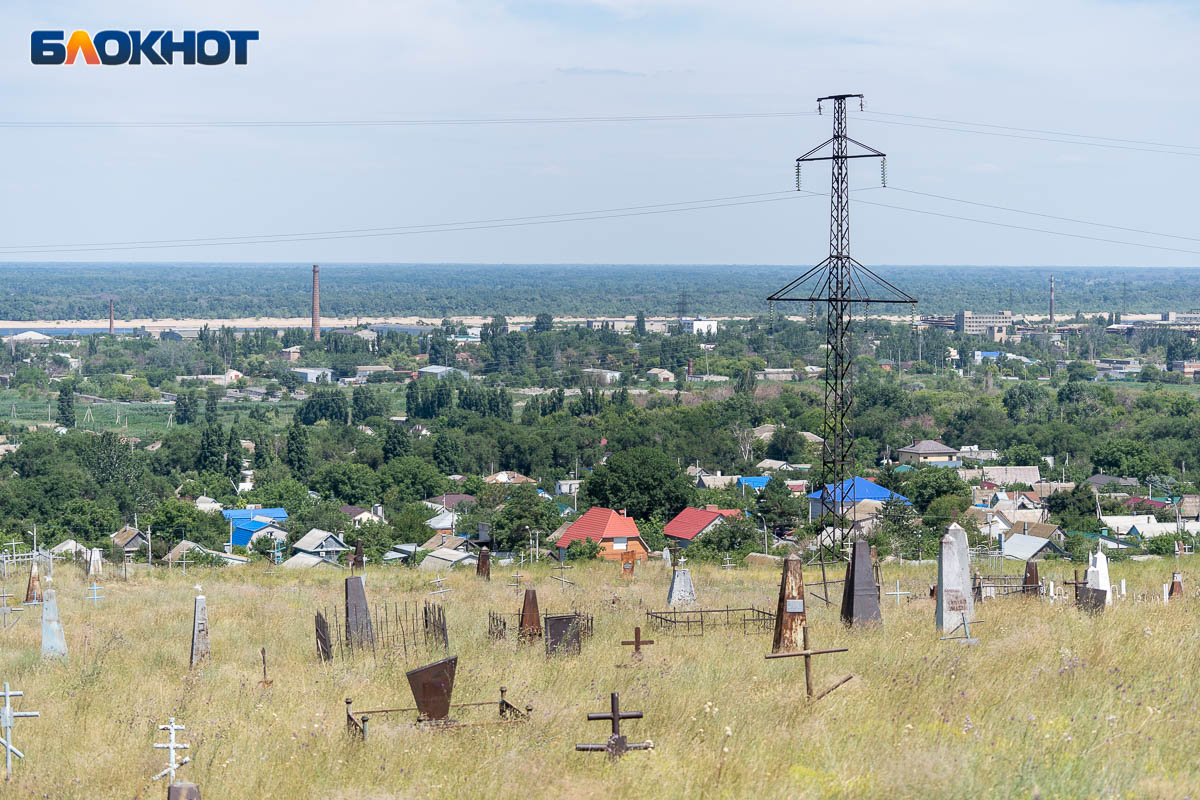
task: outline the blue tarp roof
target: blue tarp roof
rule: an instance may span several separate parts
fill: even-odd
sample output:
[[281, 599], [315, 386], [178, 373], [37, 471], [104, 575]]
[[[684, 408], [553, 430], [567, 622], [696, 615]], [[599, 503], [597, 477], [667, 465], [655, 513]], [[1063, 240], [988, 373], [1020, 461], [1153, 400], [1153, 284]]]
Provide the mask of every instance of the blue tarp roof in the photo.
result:
[[768, 476], [744, 476], [738, 478], [738, 485], [747, 486], [757, 491], [764, 489], [771, 478]]
[[245, 547], [249, 546], [250, 540], [255, 533], [272, 523], [266, 521], [249, 519], [234, 521], [231, 533], [231, 541], [234, 546], [241, 546]]
[[835, 488], [833, 484], [826, 484], [824, 490], [819, 490], [808, 495], [809, 499], [822, 500], [822, 495], [827, 493], [832, 496], [832, 501], [837, 503], [848, 502], [854, 503], [864, 500], [872, 500], [885, 501], [892, 498], [900, 500], [907, 504], [912, 505], [908, 499], [877, 484], [860, 477], [845, 480]]
[[262, 508], [258, 509], [229, 509], [221, 511], [223, 516], [226, 520], [249, 520], [255, 517], [267, 517], [279, 521], [286, 520], [289, 516], [284, 508]]

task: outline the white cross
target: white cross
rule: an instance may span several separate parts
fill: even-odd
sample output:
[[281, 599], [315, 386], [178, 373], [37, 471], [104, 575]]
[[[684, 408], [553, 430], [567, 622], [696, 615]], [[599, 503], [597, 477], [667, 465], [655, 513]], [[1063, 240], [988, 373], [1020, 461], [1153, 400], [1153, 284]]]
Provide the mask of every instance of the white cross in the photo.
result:
[[153, 777], [154, 782], [169, 774], [171, 783], [175, 783], [175, 774], [177, 769], [190, 762], [190, 756], [186, 757], [181, 762], [176, 762], [176, 750], [189, 749], [189, 745], [176, 742], [176, 731], [186, 730], [184, 726], [175, 724], [175, 719], [171, 717], [168, 725], [158, 725], [159, 730], [169, 730], [169, 743], [164, 744], [154, 743], [154, 749], [169, 749], [169, 763], [168, 767]]
[[911, 593], [907, 591], [900, 591], [900, 582], [898, 579], [896, 582], [896, 591], [892, 592], [884, 593], [888, 596], [895, 596], [898, 607], [900, 604], [900, 597], [903, 595], [910, 595]]
[[11, 698], [24, 696], [22, 691], [11, 691], [9, 684], [5, 681], [3, 688], [4, 706], [0, 708], [0, 729], [4, 731], [4, 736], [0, 738], [0, 744], [5, 748], [7, 777], [11, 778], [12, 755], [16, 754], [19, 758], [24, 758], [24, 754], [12, 744], [12, 730], [15, 719], [25, 717], [40, 717], [39, 712], [14, 712], [11, 703]]
[[98, 600], [104, 597], [100, 592], [101, 587], [99, 587], [94, 580], [92, 585], [89, 589], [90, 594], [87, 598], [93, 601], [94, 606], [98, 605]]
[[450, 587], [442, 587], [444, 580], [439, 574], [436, 579], [430, 582], [430, 584], [438, 586], [438, 589], [430, 592], [429, 594], [439, 594], [451, 591]]

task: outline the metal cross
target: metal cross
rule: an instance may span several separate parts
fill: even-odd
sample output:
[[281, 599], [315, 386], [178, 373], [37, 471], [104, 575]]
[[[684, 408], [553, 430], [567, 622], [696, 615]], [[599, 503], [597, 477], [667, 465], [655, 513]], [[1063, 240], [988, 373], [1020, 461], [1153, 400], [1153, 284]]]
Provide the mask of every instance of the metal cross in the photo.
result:
[[512, 581], [508, 586], [518, 588], [520, 587], [520, 581], [523, 576], [518, 572], [520, 571], [516, 571], [511, 575]]
[[153, 777], [154, 782], [169, 774], [171, 783], [175, 783], [175, 774], [177, 769], [190, 762], [190, 756], [185, 757], [182, 761], [176, 762], [176, 750], [189, 749], [189, 745], [176, 742], [176, 732], [185, 730], [185, 726], [175, 724], [175, 718], [171, 717], [168, 725], [159, 725], [157, 729], [169, 731], [169, 742], [164, 744], [154, 743], [154, 749], [169, 749], [169, 763], [168, 767]]
[[803, 650], [796, 652], [786, 652], [766, 654], [765, 659], [797, 657], [803, 657], [804, 661], [806, 686], [806, 693], [809, 700], [819, 699], [850, 679], [853, 675], [849, 675], [830, 688], [824, 691], [818, 696], [814, 697], [814, 691], [812, 677], [811, 657], [817, 655], [844, 652], [848, 652], [848, 648], [837, 648], [814, 650], [810, 648], [808, 626], [804, 625], [802, 629], [802, 638]]
[[731, 556], [727, 555], [724, 558], [724, 562], [721, 566], [725, 569], [729, 569], [735, 566], [732, 560]]
[[439, 575], [435, 580], [428, 582], [432, 585], [439, 587], [435, 590], [430, 592], [429, 594], [440, 594], [451, 591], [451, 589], [447, 587], [443, 587], [444, 579]]
[[8, 606], [8, 600], [14, 596], [7, 593], [0, 593], [0, 620], [5, 630], [15, 624], [15, 619], [10, 624], [9, 619], [12, 613], [22, 610], [21, 606], [13, 607]]
[[188, 552], [184, 552], [179, 559], [177, 559], [175, 563], [182, 568], [183, 574], [186, 574], [186, 566], [190, 563], [195, 563], [188, 559]]
[[903, 595], [910, 595], [911, 593], [907, 591], [900, 591], [900, 582], [898, 579], [896, 582], [896, 591], [892, 592], [884, 593], [888, 596], [895, 596], [898, 607], [900, 604], [900, 597]]
[[[979, 638], [972, 638], [970, 635], [969, 627], [965, 612], [962, 612], [962, 621], [951, 632], [952, 635], [948, 636], [941, 637], [941, 640], [948, 640], [952, 639], [959, 640], [962, 644], [973, 645], [979, 642]], [[986, 620], [977, 619], [969, 624], [979, 624]], [[960, 637], [953, 634], [961, 628], [963, 633]]]
[[4, 705], [0, 709], [0, 728], [4, 735], [0, 739], [0, 743], [5, 749], [7, 778], [11, 780], [12, 755], [15, 754], [19, 758], [23, 759], [25, 755], [12, 744], [12, 729], [16, 718], [40, 717], [40, 712], [17, 712], [12, 709], [11, 698], [23, 696], [23, 691], [11, 691], [9, 683], [4, 682], [3, 689]]
[[558, 571], [559, 574], [556, 579], [559, 580], [561, 585], [564, 590], [567, 585], [574, 585], [574, 582], [570, 581], [565, 578], [565, 570], [574, 567], [566, 564], [565, 560], [560, 560], [556, 567], [554, 569]]
[[627, 646], [633, 645], [633, 649], [632, 659], [636, 661], [640, 661], [644, 658], [641, 649], [643, 645], [651, 645], [655, 643], [654, 640], [642, 640], [640, 627], [635, 626], [635, 632], [633, 640], [622, 641], [620, 645]]
[[89, 594], [86, 599], [92, 600], [94, 606], [98, 605], [98, 601], [105, 598], [100, 592], [101, 588], [93, 580], [93, 583], [89, 589]]
[[619, 707], [619, 694], [614, 692], [610, 697], [611, 709], [610, 713], [592, 712], [587, 714], [588, 721], [596, 721], [607, 720], [611, 721], [611, 735], [605, 744], [575, 744], [576, 751], [592, 752], [606, 752], [611, 759], [618, 758], [629, 750], [643, 750], [652, 748], [652, 742], [629, 743], [620, 731], [620, 721], [624, 719], [641, 719], [643, 715], [642, 711], [622, 712]]

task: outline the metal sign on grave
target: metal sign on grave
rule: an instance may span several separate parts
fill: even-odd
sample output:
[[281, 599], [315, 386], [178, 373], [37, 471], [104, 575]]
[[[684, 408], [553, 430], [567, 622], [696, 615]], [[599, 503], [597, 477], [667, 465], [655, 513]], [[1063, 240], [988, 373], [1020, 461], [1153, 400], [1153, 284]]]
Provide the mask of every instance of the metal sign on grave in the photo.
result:
[[621, 554], [620, 562], [621, 566], [621, 576], [623, 580], [632, 580], [634, 574], [637, 558], [637, 553], [633, 551], [626, 551]]
[[453, 656], [432, 664], [409, 671], [406, 674], [418, 711], [418, 721], [447, 721], [449, 712], [458, 657]]
[[568, 615], [546, 615], [544, 628], [547, 655], [578, 655], [581, 651], [581, 628], [578, 615], [573, 613]]

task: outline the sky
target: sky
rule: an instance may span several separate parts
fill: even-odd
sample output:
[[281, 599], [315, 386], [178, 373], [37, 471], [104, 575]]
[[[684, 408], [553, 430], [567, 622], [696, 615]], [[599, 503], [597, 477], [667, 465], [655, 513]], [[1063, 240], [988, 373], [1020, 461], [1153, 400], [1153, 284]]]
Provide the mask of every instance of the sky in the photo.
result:
[[[851, 113], [849, 135], [887, 154], [888, 185], [880, 189], [879, 164], [863, 158], [852, 163], [852, 252], [862, 264], [1039, 265], [1199, 265], [1200, 241], [1190, 197], [1200, 171], [1194, 44], [1200, 37], [1200, 6], [1186, 2], [1094, 2], [1090, 0], [849, 0], [824, 4], [714, 0], [275, 2], [108, 0], [51, 3], [9, 0], [0, 9], [0, 260], [361, 262], [810, 264], [828, 254], [828, 202], [816, 197], [586, 222], [262, 244], [20, 253], [22, 246], [228, 237], [425, 225], [631, 207], [794, 190], [794, 159], [831, 136], [832, 117], [813, 115], [819, 95], [864, 92], [867, 113]], [[246, 66], [36, 66], [29, 63], [31, 30], [258, 29]], [[449, 126], [30, 128], [5, 123], [80, 122], [419, 120], [771, 113], [803, 113], [772, 118]], [[1068, 137], [988, 127], [996, 136], [939, 129], [959, 126], [914, 116], [1127, 140], [1095, 148]], [[1087, 226], [908, 193], [904, 190], [1172, 235], [1176, 238]], [[1189, 251], [1147, 248], [968, 222], [936, 213]], [[828, 167], [805, 167], [804, 189], [828, 192]]]

